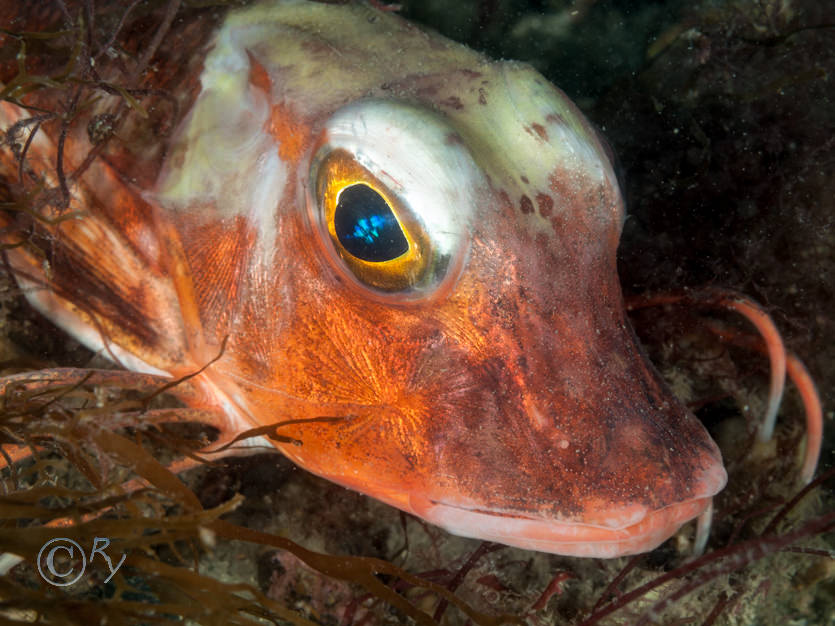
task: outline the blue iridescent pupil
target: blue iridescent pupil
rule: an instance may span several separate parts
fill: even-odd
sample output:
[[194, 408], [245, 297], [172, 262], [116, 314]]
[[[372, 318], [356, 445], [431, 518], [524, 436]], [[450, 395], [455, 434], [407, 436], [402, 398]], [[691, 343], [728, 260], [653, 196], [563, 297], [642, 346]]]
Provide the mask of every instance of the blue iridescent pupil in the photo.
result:
[[372, 188], [364, 184], [356, 184], [345, 188], [340, 192], [334, 215], [334, 227], [337, 238], [348, 253], [362, 260], [372, 262], [385, 262], [396, 258], [408, 251], [408, 243], [400, 226], [386, 200]]

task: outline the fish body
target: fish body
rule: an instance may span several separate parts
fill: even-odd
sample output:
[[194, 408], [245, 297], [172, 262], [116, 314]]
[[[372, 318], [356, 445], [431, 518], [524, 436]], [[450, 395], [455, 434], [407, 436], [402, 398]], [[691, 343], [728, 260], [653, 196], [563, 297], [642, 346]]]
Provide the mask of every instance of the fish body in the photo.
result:
[[[524, 63], [496, 62], [369, 5], [275, 1], [231, 11], [189, 47], [182, 33], [183, 58], [159, 64], [156, 77], [179, 103], [163, 141], [134, 115], [69, 185], [69, 207], [41, 207], [51, 218], [81, 209], [83, 217], [33, 225], [29, 244], [8, 251], [9, 260], [33, 305], [88, 346], [137, 371], [176, 377], [194, 373], [207, 403], [224, 408], [226, 434], [290, 420], [273, 445], [303, 468], [428, 520], [454, 533], [559, 554], [608, 557], [649, 551], [707, 508], [727, 479], [718, 449], [698, 420], [673, 397], [643, 354], [625, 318], [615, 256], [624, 217], [624, 204], [611, 166], [595, 132], [567, 97]], [[54, 171], [58, 135], [47, 120], [31, 142], [25, 165], [47, 186], [59, 187]], [[93, 147], [88, 125], [68, 128], [63, 154], [65, 171], [80, 167]], [[19, 161], [7, 149], [2, 156], [2, 176], [13, 197], [24, 200], [34, 177], [18, 179]], [[30, 116], [25, 109], [4, 101], [0, 113], [6, 128]], [[100, 121], [119, 95], [93, 102], [87, 115]], [[100, 70], [114, 84], [125, 77], [116, 66]], [[49, 260], [31, 250], [40, 237]]]

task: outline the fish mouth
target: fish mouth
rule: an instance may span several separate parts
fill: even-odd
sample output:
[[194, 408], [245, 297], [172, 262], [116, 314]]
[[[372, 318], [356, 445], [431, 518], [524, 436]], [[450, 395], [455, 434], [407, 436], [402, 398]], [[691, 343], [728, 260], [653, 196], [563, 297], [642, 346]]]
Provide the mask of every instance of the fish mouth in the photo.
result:
[[616, 528], [595, 524], [576, 522], [563, 522], [475, 509], [434, 501], [417, 502], [412, 498], [413, 507], [421, 517], [453, 534], [492, 541], [524, 549], [577, 557], [612, 558], [643, 553], [653, 550], [675, 533], [684, 523], [699, 516], [711, 505], [712, 497], [703, 497], [678, 503], [653, 511], [642, 511], [630, 506], [626, 516], [639, 521]]
[[655, 509], [639, 504], [610, 505], [598, 508], [596, 513], [586, 512], [580, 521], [558, 519], [498, 510], [491, 510], [466, 504], [430, 499], [412, 493], [409, 503], [412, 512], [456, 535], [497, 542], [524, 549], [577, 557], [612, 558], [643, 553], [653, 550], [677, 532], [683, 524], [705, 513], [712, 504], [712, 498], [725, 486], [727, 475], [723, 467], [719, 465], [708, 469], [701, 478], [701, 487], [695, 497]]

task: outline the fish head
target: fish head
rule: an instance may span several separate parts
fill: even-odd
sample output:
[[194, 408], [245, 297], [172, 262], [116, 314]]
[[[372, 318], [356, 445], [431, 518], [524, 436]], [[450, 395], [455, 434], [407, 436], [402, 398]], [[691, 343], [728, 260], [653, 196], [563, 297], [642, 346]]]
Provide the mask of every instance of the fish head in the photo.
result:
[[192, 254], [193, 278], [206, 334], [216, 345], [227, 336], [225, 355], [206, 373], [228, 406], [259, 426], [282, 421], [275, 445], [303, 468], [419, 516], [454, 533], [559, 554], [610, 557], [650, 550], [704, 510], [727, 480], [718, 449], [698, 420], [670, 393], [640, 349], [626, 318], [615, 266], [625, 207], [612, 167], [594, 130], [570, 100], [532, 68], [512, 62], [494, 62], [369, 7], [286, 3], [266, 14], [262, 6], [232, 15], [205, 63], [202, 91], [175, 142], [154, 197], [181, 233], [204, 224], [220, 224], [239, 239], [218, 258], [206, 251]]

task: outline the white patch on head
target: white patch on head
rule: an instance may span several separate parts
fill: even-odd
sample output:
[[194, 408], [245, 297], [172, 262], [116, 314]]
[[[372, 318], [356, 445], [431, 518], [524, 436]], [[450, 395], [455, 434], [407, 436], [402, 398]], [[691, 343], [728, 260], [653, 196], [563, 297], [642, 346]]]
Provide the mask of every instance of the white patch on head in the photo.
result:
[[216, 35], [213, 48], [206, 58], [200, 80], [202, 89], [192, 109], [178, 131], [171, 153], [163, 167], [153, 201], [167, 208], [178, 211], [215, 211], [220, 219], [241, 216], [249, 220], [256, 230], [261, 250], [266, 260], [271, 256], [275, 244], [277, 211], [288, 177], [288, 166], [279, 158], [277, 141], [268, 131], [271, 111], [270, 95], [250, 84], [250, 60], [248, 52], [269, 36], [260, 25], [228, 20]]
[[254, 172], [255, 179], [250, 190], [250, 200], [252, 209], [250, 219], [256, 226], [256, 230], [258, 234], [259, 250], [262, 254], [262, 263], [271, 262], [277, 236], [277, 213], [280, 199], [287, 181], [287, 168], [279, 157], [277, 151], [272, 151], [262, 155], [259, 159]]
[[[551, 184], [548, 178], [552, 170], [547, 167], [523, 167], [528, 162], [533, 164], [556, 163], [567, 175], [582, 177], [587, 187], [589, 181], [598, 181], [617, 188], [617, 180], [606, 155], [595, 134], [585, 126], [583, 118], [568, 98], [536, 72], [526, 66], [508, 62], [501, 65], [507, 97], [507, 118], [525, 130], [507, 138], [515, 142], [507, 146], [508, 152], [518, 156], [520, 163], [520, 171], [525, 171], [534, 187], [547, 190]], [[537, 124], [547, 137], [540, 137], [535, 128]]]

